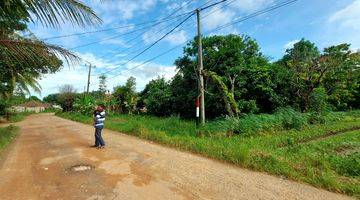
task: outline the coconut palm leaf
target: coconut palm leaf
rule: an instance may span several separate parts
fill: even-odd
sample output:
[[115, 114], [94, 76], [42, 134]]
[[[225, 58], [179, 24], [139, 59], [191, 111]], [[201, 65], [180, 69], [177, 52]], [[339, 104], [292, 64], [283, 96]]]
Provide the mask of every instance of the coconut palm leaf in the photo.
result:
[[81, 2], [77, 0], [1, 0], [3, 1], [0, 5], [0, 21], [11, 21], [15, 15], [27, 16], [32, 22], [38, 21], [47, 27], [58, 27], [62, 23], [69, 22], [74, 25], [82, 26], [91, 25], [96, 25], [102, 22], [101, 20], [95, 13], [92, 9]]
[[40, 94], [41, 92], [41, 87], [37, 80], [33, 77], [28, 75], [24, 75], [18, 74], [17, 79], [16, 81], [18, 85], [17, 86], [21, 91], [26, 93], [30, 95], [30, 88], [34, 90], [36, 93]]
[[53, 54], [60, 58], [62, 58], [68, 63], [66, 64], [71, 64], [79, 62], [80, 58], [73, 53], [59, 46], [51, 44], [47, 44], [41, 41], [36, 40], [24, 39], [0, 39], [0, 46], [2, 47], [3, 53], [1, 57], [1, 60], [9, 65], [16, 63], [21, 63], [24, 67], [28, 65], [36, 65], [42, 60], [46, 60], [51, 58], [51, 54]]

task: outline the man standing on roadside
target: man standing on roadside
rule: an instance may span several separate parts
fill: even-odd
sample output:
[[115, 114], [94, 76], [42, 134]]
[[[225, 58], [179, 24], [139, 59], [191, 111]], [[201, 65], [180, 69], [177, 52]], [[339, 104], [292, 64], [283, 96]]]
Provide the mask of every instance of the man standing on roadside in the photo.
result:
[[104, 127], [105, 115], [105, 111], [104, 106], [100, 105], [101, 106], [97, 106], [96, 110], [94, 112], [94, 118], [95, 136], [95, 145], [92, 147], [95, 147], [99, 149], [105, 147], [105, 143], [103, 139], [101, 134], [102, 130]]

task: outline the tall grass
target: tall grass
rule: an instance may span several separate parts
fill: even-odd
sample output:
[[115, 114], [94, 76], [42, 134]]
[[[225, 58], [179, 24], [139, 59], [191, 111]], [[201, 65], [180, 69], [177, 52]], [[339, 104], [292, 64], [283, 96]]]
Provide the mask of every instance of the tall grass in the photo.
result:
[[29, 116], [30, 115], [35, 113], [33, 112], [19, 112], [17, 113], [13, 113], [10, 115], [9, 122], [11, 122], [12, 123], [21, 121], [25, 119], [25, 117]]
[[10, 125], [10, 126], [4, 128], [0, 128], [0, 153], [16, 136], [18, 131], [18, 127]]
[[[360, 143], [360, 111], [336, 113], [329, 113], [324, 118], [326, 124], [308, 124], [308, 115], [285, 109], [270, 115], [246, 115], [240, 118], [219, 120], [211, 122], [201, 129], [197, 129], [193, 121], [184, 121], [176, 117], [168, 118], [160, 118], [147, 116], [129, 115], [116, 115], [107, 117], [106, 128], [154, 141], [184, 150], [201, 154], [208, 157], [226, 161], [244, 167], [261, 171], [265, 171], [275, 175], [280, 175], [295, 180], [306, 182], [329, 190], [357, 196], [360, 195], [360, 185], [358, 170]], [[92, 124], [91, 116], [85, 116], [78, 113], [59, 113], [60, 116], [77, 121]]]

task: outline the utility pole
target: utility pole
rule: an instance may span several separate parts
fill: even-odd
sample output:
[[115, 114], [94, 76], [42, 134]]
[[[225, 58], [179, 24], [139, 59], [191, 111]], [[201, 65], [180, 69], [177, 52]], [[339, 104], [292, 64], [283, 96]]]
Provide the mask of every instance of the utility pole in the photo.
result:
[[198, 42], [198, 70], [199, 84], [200, 102], [200, 124], [203, 125], [205, 124], [205, 107], [204, 88], [203, 67], [203, 63], [202, 46], [201, 32], [200, 13], [200, 9], [196, 9], [197, 19], [197, 24]]
[[91, 71], [92, 66], [93, 65], [89, 64], [88, 76], [87, 87], [86, 93], [88, 94], [89, 92], [90, 83]]

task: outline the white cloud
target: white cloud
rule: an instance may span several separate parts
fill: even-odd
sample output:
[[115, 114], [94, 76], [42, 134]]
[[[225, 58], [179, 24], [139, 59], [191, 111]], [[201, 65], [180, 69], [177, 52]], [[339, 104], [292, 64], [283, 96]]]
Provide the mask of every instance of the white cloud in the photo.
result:
[[228, 9], [226, 10], [215, 8], [214, 8], [208, 13], [211, 13], [205, 17], [203, 21], [204, 25], [203, 27], [207, 30], [211, 30], [221, 25], [223, 25], [232, 21], [235, 15], [235, 12], [233, 11]]
[[[228, 23], [232, 21], [241, 18], [239, 17], [235, 18], [235, 16], [242, 16], [245, 14], [253, 12], [263, 8], [274, 2], [274, 0], [244, 0], [240, 1], [235, 1], [225, 8], [213, 7], [208, 13], [210, 14], [203, 14], [207, 17], [203, 20], [204, 25], [204, 29], [209, 30], [211, 30], [220, 26]], [[226, 29], [222, 31], [220, 32], [222, 33], [237, 33], [236, 29], [233, 26], [229, 26], [231, 27]], [[231, 31], [229, 32], [226, 31]]]
[[358, 30], [360, 30], [360, 0], [356, 0], [350, 4], [346, 7], [338, 11], [331, 16], [330, 15], [329, 22], [332, 23], [338, 23], [344, 28], [350, 28]]
[[127, 45], [126, 42], [121, 39], [117, 38], [119, 39], [112, 39], [101, 41], [100, 44], [111, 44], [120, 46], [125, 47], [129, 47], [128, 43]]
[[183, 43], [187, 41], [187, 36], [186, 31], [182, 30], [175, 32], [172, 34], [166, 37], [165, 40], [174, 45], [178, 45]]
[[133, 18], [135, 13], [142, 13], [147, 11], [155, 6], [157, 2], [156, 0], [108, 0], [110, 1], [105, 1], [101, 3], [97, 2], [92, 2], [92, 7], [95, 8], [96, 12], [100, 14], [104, 20], [105, 19], [106, 19], [105, 24], [109, 24], [120, 20], [128, 20]]
[[96, 66], [96, 68], [100, 68], [101, 69], [105, 68], [106, 69], [110, 69], [114, 67], [114, 63], [109, 62], [103, 59], [96, 57], [94, 54], [90, 53], [77, 53], [77, 55], [83, 59], [85, 61], [92, 63], [92, 65]]
[[[167, 66], [154, 63], [149, 63], [149, 64], [139, 67], [129, 71], [125, 71], [115, 78], [109, 80], [109, 84], [113, 86], [111, 89], [115, 86], [124, 84], [129, 77], [132, 76], [136, 78], [137, 86], [137, 91], [141, 91], [149, 81], [158, 77], [159, 76], [163, 76], [165, 79], [170, 80], [176, 73], [176, 67], [174, 66]], [[137, 62], [132, 62], [132, 63], [127, 64], [126, 69], [131, 69], [140, 64], [142, 63]]]
[[319, 34], [320, 41], [326, 42], [326, 46], [335, 45], [342, 43], [348, 43], [352, 45], [351, 47], [353, 50], [357, 49], [360, 45], [360, 39], [359, 35], [360, 27], [360, 0], [354, 0], [346, 6], [340, 9], [328, 17], [328, 18], [325, 22], [321, 27], [321, 30]]
[[[120, 73], [119, 70], [116, 70], [107, 76], [110, 77], [116, 74], [120, 74], [120, 75], [114, 78], [108, 80], [107, 85], [109, 90], [112, 90], [114, 86], [120, 85], [125, 83], [127, 79], [131, 76], [135, 77], [137, 81], [137, 89], [138, 91], [142, 90], [149, 81], [159, 76], [163, 76], [169, 80], [175, 75], [176, 71], [176, 67], [174, 66], [161, 65], [156, 63], [150, 63], [132, 70], [126, 71], [126, 69], [131, 69], [143, 62], [130, 62], [123, 68], [124, 72]], [[57, 73], [44, 75], [39, 82], [42, 88], [42, 93], [38, 97], [44, 97], [52, 93], [57, 93], [60, 86], [64, 84], [70, 84], [74, 86], [78, 92], [83, 92], [87, 82], [88, 67], [82, 65], [78, 65], [70, 67], [65, 67]], [[113, 69], [118, 66], [113, 62], [109, 62], [105, 60], [98, 58], [92, 53], [87, 53], [83, 54], [77, 53], [80, 57], [92, 63], [96, 68], [92, 70], [92, 74], [95, 75], [108, 70]], [[98, 90], [98, 77], [96, 76], [91, 76], [91, 81], [90, 90]]]
[[274, 0], [243, 0], [239, 1], [235, 1], [231, 6], [238, 9], [243, 12], [252, 12], [256, 10], [260, 9], [274, 2]]
[[[163, 27], [158, 27], [160, 28], [154, 28], [146, 32], [142, 35], [142, 39], [145, 44], [150, 44], [156, 41], [160, 38], [164, 36], [169, 30]], [[182, 30], [176, 29], [169, 35], [164, 38], [164, 41], [166, 41], [173, 45], [176, 45], [181, 44], [187, 41], [187, 34], [185, 30]]]
[[295, 40], [290, 41], [284, 45], [284, 49], [286, 50], [287, 49], [293, 48], [294, 44], [298, 43], [300, 40], [299, 39], [295, 39]]
[[161, 37], [161, 31], [155, 30], [156, 29], [152, 29], [146, 32], [142, 35], [142, 39], [145, 44], [149, 44], [154, 42], [159, 38]]

